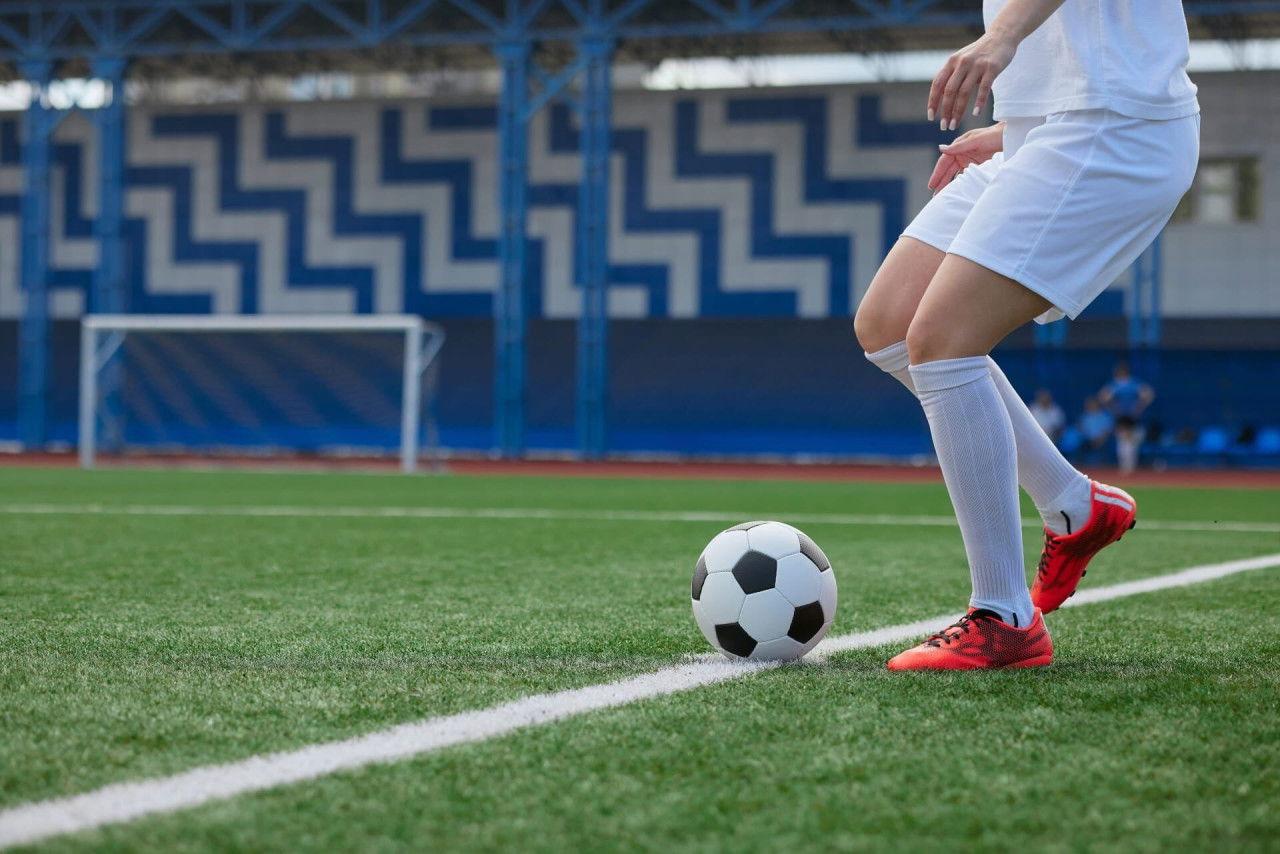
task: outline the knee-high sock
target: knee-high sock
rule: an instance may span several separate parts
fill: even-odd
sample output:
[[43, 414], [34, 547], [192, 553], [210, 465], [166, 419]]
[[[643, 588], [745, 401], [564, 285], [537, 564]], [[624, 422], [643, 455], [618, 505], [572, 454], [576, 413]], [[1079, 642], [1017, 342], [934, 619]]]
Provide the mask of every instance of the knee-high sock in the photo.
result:
[[1015, 440], [1010, 418], [993, 379], [985, 356], [932, 361], [908, 368], [927, 418], [936, 452], [961, 530], [971, 574], [973, 589], [970, 606], [992, 610], [1013, 626], [1027, 626], [1034, 615], [1023, 566], [1021, 524], [1019, 511]]
[[[1071, 533], [1087, 522], [1091, 511], [1091, 491], [1089, 479], [1068, 462], [1037, 422], [995, 361], [988, 357], [989, 369], [1009, 415], [1017, 449], [1017, 466], [1019, 483], [1032, 499], [1047, 527], [1059, 534]], [[909, 372], [907, 348], [904, 340], [879, 351], [865, 353], [868, 360], [896, 379], [915, 395], [916, 391]]]
[[1015, 437], [1020, 484], [1031, 497], [1047, 527], [1059, 534], [1072, 533], [1088, 522], [1092, 507], [1092, 492], [1089, 478], [1069, 463], [1041, 427], [995, 361], [988, 357], [989, 368], [994, 382], [1009, 414]]

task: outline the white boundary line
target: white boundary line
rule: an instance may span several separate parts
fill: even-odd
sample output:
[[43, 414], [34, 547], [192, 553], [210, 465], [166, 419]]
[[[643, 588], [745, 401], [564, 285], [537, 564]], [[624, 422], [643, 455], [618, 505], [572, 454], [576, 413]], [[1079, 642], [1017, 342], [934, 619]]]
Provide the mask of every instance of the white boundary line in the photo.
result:
[[[606, 684], [532, 696], [492, 707], [405, 724], [361, 736], [199, 768], [162, 778], [114, 784], [79, 795], [21, 805], [0, 812], [0, 848], [37, 842], [51, 837], [127, 822], [141, 817], [196, 807], [205, 803], [312, 779], [346, 770], [406, 759], [457, 745], [499, 737], [516, 730], [542, 725], [597, 710], [611, 708], [743, 677], [778, 665], [768, 663], [738, 664], [704, 654], [676, 666]], [[1178, 572], [1080, 592], [1065, 605], [1076, 606], [1200, 583], [1243, 572], [1280, 566], [1280, 553], [1195, 567]], [[956, 619], [952, 614], [824, 640], [809, 656], [808, 661], [821, 661], [836, 653], [905, 641], [922, 636]]]
[[[306, 518], [349, 518], [470, 519], [657, 522], [661, 523], [741, 521], [743, 513], [733, 511], [660, 511], [527, 508], [386, 506], [382, 507], [258, 505], [237, 506], [31, 503], [27, 504], [0, 504], [0, 515], [38, 515], [203, 516]], [[912, 527], [956, 527], [955, 517], [939, 515], [849, 514], [799, 513], [786, 515], [787, 522], [800, 524], [866, 525]], [[1187, 532], [1280, 533], [1280, 522], [1143, 520], [1140, 524], [1143, 530]], [[1040, 519], [1023, 519], [1023, 527], [1042, 528]]]

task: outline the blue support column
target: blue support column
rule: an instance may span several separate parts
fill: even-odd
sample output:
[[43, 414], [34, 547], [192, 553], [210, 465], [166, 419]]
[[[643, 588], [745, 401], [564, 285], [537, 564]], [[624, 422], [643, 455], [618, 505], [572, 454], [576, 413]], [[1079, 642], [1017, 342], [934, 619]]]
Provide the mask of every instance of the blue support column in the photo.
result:
[[[122, 313], [128, 310], [122, 225], [124, 217], [125, 125], [124, 79], [126, 62], [120, 57], [100, 57], [91, 64], [92, 74], [104, 82], [109, 91], [109, 98], [93, 115], [99, 146], [98, 191], [98, 214], [94, 223], [94, 234], [99, 250], [99, 262], [94, 272], [88, 310], [94, 313]], [[117, 451], [122, 441], [123, 426], [117, 392], [120, 384], [121, 370], [118, 356], [103, 365], [98, 384], [102, 398], [103, 429], [101, 433], [102, 448]]]
[[46, 103], [46, 94], [52, 71], [52, 63], [42, 60], [21, 62], [19, 70], [32, 87], [32, 99], [24, 115], [22, 151], [24, 186], [21, 204], [21, 284], [25, 299], [20, 329], [19, 416], [21, 441], [26, 449], [39, 449], [48, 439], [48, 400], [50, 348], [48, 276], [49, 258], [49, 189], [51, 138], [59, 114]]
[[495, 335], [495, 422], [499, 452], [506, 458], [520, 457], [524, 448], [525, 357], [526, 304], [524, 285], [526, 265], [528, 77], [530, 45], [526, 40], [512, 40], [498, 44], [496, 50], [502, 71], [499, 116], [500, 202], [501, 218], [499, 244], [500, 282], [494, 305]]
[[580, 191], [577, 241], [582, 305], [578, 326], [577, 372], [578, 382], [577, 421], [580, 450], [585, 459], [601, 458], [606, 448], [608, 312], [609, 159], [611, 140], [611, 74], [612, 40], [602, 33], [589, 31], [578, 47], [584, 61], [581, 122], [582, 181]]
[[1129, 347], [1134, 349], [1141, 343], [1145, 305], [1145, 300], [1147, 256], [1145, 250], [1134, 262], [1131, 269], [1131, 279], [1126, 308], [1128, 329], [1127, 334]]
[[126, 307], [126, 295], [122, 228], [124, 212], [125, 128], [124, 75], [126, 64], [122, 58], [98, 58], [91, 65], [93, 75], [102, 80], [110, 92], [108, 100], [92, 114], [98, 137], [98, 214], [94, 223], [94, 235], [99, 251], [98, 265], [93, 274], [89, 308], [93, 313], [122, 313]]
[[1151, 245], [1136, 259], [1132, 268], [1132, 276], [1129, 299], [1127, 306], [1129, 343], [1131, 347], [1147, 346], [1152, 347], [1158, 346], [1161, 335], [1161, 293], [1163, 272], [1162, 255], [1162, 235], [1158, 235]]
[[1150, 270], [1150, 290], [1148, 304], [1148, 313], [1146, 333], [1146, 343], [1152, 347], [1158, 347], [1161, 337], [1163, 269], [1162, 250], [1162, 231], [1155, 239], [1148, 251], [1151, 255]]
[[1158, 382], [1160, 373], [1161, 293], [1163, 269], [1161, 236], [1159, 234], [1151, 245], [1136, 260], [1133, 269], [1132, 295], [1130, 304], [1129, 325], [1130, 360], [1134, 371], [1150, 382]]

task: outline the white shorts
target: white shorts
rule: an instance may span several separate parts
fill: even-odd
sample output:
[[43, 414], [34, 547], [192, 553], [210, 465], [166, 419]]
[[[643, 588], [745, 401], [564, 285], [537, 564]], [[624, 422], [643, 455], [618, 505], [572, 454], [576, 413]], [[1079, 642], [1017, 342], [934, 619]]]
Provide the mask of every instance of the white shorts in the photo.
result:
[[1056, 307], [1035, 319], [1043, 324], [1066, 315], [1074, 319], [1133, 262], [1161, 231], [1194, 177], [1199, 155], [1199, 114], [1165, 121], [1137, 119], [1104, 110], [1062, 112], [1042, 118], [1009, 118], [1004, 134], [1004, 150], [985, 163], [968, 168], [929, 202], [903, 233], [946, 252], [964, 257], [1016, 281], [1050, 301]]

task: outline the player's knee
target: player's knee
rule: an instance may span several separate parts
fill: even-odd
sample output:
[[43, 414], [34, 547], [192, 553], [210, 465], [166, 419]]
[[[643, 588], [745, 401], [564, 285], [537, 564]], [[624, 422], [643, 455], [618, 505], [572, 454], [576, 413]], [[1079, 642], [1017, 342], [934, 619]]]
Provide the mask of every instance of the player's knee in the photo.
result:
[[878, 349], [875, 345], [878, 340], [877, 334], [877, 324], [871, 309], [864, 303], [857, 310], [853, 319], [853, 326], [855, 337], [861, 347], [868, 352], [874, 352]]
[[904, 323], [895, 323], [894, 319], [885, 312], [868, 301], [864, 301], [859, 307], [854, 318], [854, 331], [856, 339], [864, 351], [871, 353], [884, 349], [902, 340]]
[[917, 315], [909, 325], [905, 337], [910, 363], [914, 365], [951, 357], [949, 353], [950, 347], [946, 326], [926, 316]]

